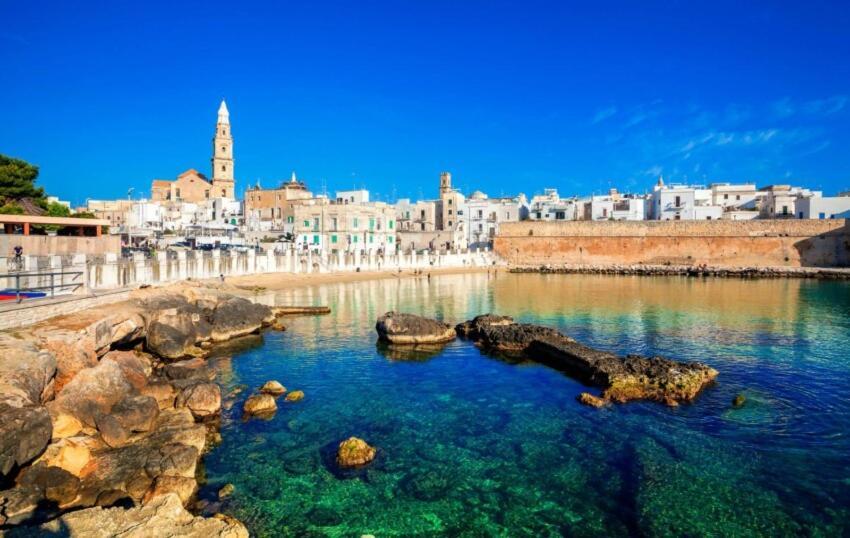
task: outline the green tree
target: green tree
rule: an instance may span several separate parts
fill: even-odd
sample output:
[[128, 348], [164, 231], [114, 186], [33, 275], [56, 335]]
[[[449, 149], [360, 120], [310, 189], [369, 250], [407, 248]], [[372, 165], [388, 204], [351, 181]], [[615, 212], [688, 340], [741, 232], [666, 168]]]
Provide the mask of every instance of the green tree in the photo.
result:
[[48, 203], [46, 216], [55, 217], [68, 217], [72, 214], [70, 210], [67, 206], [55, 202]]
[[45, 196], [43, 188], [35, 186], [35, 181], [39, 173], [38, 167], [23, 160], [0, 154], [0, 199], [6, 202], [10, 200], [19, 200], [25, 198], [31, 198], [40, 202]]

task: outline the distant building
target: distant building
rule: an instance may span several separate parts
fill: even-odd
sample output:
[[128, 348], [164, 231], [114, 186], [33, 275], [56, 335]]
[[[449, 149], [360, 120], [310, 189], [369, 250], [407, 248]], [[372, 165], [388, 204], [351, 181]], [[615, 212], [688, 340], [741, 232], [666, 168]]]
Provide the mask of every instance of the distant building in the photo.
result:
[[793, 218], [797, 215], [796, 206], [798, 200], [803, 198], [820, 197], [821, 193], [817, 191], [812, 191], [808, 189], [784, 184], [770, 185], [759, 189], [763, 197], [759, 209], [761, 218], [777, 219], [778, 218]]
[[151, 190], [151, 198], [155, 201], [182, 201], [195, 203], [214, 198], [228, 198], [233, 199], [235, 190], [233, 148], [233, 141], [230, 129], [229, 113], [224, 100], [219, 107], [216, 130], [213, 140], [212, 171], [212, 180], [208, 179], [205, 175], [194, 169], [190, 169], [180, 174], [175, 180], [157, 179], [153, 180]]
[[332, 253], [359, 252], [363, 254], [394, 251], [397, 249], [395, 210], [392, 206], [382, 202], [361, 204], [333, 202], [324, 197], [294, 201], [290, 225], [291, 232], [294, 237], [295, 248], [300, 251], [327, 251]]
[[814, 196], [798, 198], [795, 203], [795, 207], [798, 219], [817, 219], [821, 220], [832, 219], [846, 219], [850, 218], [850, 196], [844, 195], [845, 196], [825, 197], [818, 197]]
[[245, 224], [248, 230], [255, 231], [284, 230], [286, 222], [293, 223], [293, 201], [313, 199], [313, 194], [309, 191], [305, 182], [299, 180], [293, 171], [290, 181], [281, 183], [277, 188], [263, 189], [258, 185], [247, 190], [245, 194], [244, 205]]
[[528, 206], [525, 196], [521, 194], [516, 197], [510, 197], [490, 198], [480, 191], [476, 191], [466, 199], [465, 210], [462, 217], [465, 221], [464, 227], [467, 231], [466, 243], [469, 248], [476, 248], [491, 247], [493, 239], [498, 232], [500, 224], [504, 222], [515, 222], [527, 218]]
[[370, 200], [369, 191], [365, 189], [356, 189], [358, 190], [340, 191], [336, 191], [336, 202], [344, 204], [349, 203], [361, 204], [365, 203], [369, 203]]
[[437, 213], [437, 203], [434, 201], [423, 201], [411, 202], [410, 199], [399, 199], [395, 205], [398, 230], [407, 232], [411, 231], [424, 232], [432, 232], [436, 230]]
[[653, 220], [716, 220], [722, 218], [723, 212], [723, 207], [712, 204], [712, 191], [700, 186], [678, 185], [666, 185], [660, 176], [658, 181], [649, 197], [649, 217]]
[[616, 188], [612, 188], [607, 195], [595, 195], [591, 197], [590, 201], [585, 203], [584, 208], [584, 220], [644, 220], [646, 217], [646, 207], [647, 201], [645, 197], [634, 195], [626, 195], [619, 193]]
[[575, 198], [564, 199], [560, 197], [557, 190], [553, 188], [544, 189], [544, 195], [534, 195], [528, 205], [527, 218], [531, 220], [539, 220], [546, 221], [553, 220], [557, 221], [570, 220], [579, 220], [584, 218], [585, 206], [585, 200], [579, 200]]

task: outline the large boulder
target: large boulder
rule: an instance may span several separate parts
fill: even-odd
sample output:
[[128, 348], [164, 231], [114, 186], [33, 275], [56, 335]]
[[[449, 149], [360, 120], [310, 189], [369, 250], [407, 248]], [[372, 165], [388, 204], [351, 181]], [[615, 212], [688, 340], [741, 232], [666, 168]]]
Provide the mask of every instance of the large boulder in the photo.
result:
[[0, 476], [5, 476], [13, 469], [23, 465], [40, 455], [50, 441], [52, 434], [51, 420], [48, 411], [43, 407], [16, 407], [0, 402]]
[[415, 315], [396, 312], [388, 312], [377, 320], [376, 327], [380, 339], [393, 344], [408, 345], [444, 343], [453, 340], [456, 336], [455, 329], [443, 322]]
[[56, 359], [56, 369], [54, 390], [58, 392], [80, 371], [97, 365], [98, 359], [94, 338], [85, 335], [81, 335], [76, 331], [56, 329], [44, 334], [41, 341], [42, 348], [52, 354]]
[[225, 341], [240, 336], [253, 333], [265, 325], [272, 323], [275, 317], [271, 309], [267, 306], [255, 303], [240, 297], [230, 297], [218, 303], [211, 317], [212, 329], [212, 340], [216, 342]]
[[127, 432], [145, 432], [151, 430], [154, 426], [157, 417], [159, 413], [159, 407], [157, 401], [153, 397], [142, 395], [127, 396], [114, 405], [110, 413], [121, 425]]
[[269, 380], [261, 387], [260, 392], [274, 396], [278, 396], [283, 394], [286, 392], [286, 388], [279, 382], [275, 380]]
[[74, 416], [86, 425], [94, 427], [98, 416], [109, 413], [114, 405], [133, 391], [133, 387], [126, 378], [120, 365], [112, 359], [104, 358], [94, 367], [81, 370], [58, 394], [55, 401], [50, 404], [51, 409], [56, 413], [65, 412]]
[[163, 380], [157, 380], [149, 382], [139, 393], [153, 398], [157, 401], [158, 405], [161, 410], [166, 409], [173, 408], [178, 391], [171, 383]]
[[176, 380], [195, 379], [207, 381], [211, 381], [215, 378], [215, 373], [212, 369], [208, 368], [206, 360], [199, 358], [178, 361], [170, 364], [165, 367], [165, 374], [169, 379]]
[[152, 366], [151, 359], [145, 354], [132, 351], [110, 351], [104, 357], [104, 359], [110, 359], [116, 362], [127, 380], [136, 390], [140, 390], [147, 384], [152, 372]]
[[211, 328], [204, 311], [180, 298], [166, 298], [155, 304], [159, 306], [171, 306], [153, 311], [150, 315], [150, 320], [147, 327], [146, 344], [147, 349], [162, 358], [173, 360], [200, 354], [200, 349], [195, 345], [209, 339], [211, 332]]
[[226, 517], [216, 517], [206, 518], [194, 516], [185, 509], [177, 493], [168, 493], [154, 498], [145, 505], [126, 509], [118, 507], [112, 508], [96, 507], [69, 513], [36, 527], [14, 529], [8, 533], [8, 537], [33, 537], [49, 535], [77, 536], [95, 538], [106, 538], [118, 536], [125, 538], [140, 538], [172, 536], [178, 536], [186, 538], [248, 538], [247, 529], [237, 520]]
[[40, 405], [54, 397], [53, 384], [53, 379], [56, 372], [56, 359], [51, 353], [39, 350], [32, 340], [26, 340], [13, 337], [7, 334], [0, 334], [0, 399], [12, 406], [19, 407], [34, 405]]
[[261, 394], [263, 393], [250, 396], [244, 403], [243, 410], [246, 415], [268, 415], [273, 413], [276, 411], [277, 407], [274, 397], [268, 394]]
[[189, 385], [183, 388], [177, 396], [175, 402], [175, 406], [179, 408], [184, 407], [189, 409], [195, 418], [202, 419], [209, 417], [218, 413], [221, 408], [221, 390], [218, 384], [206, 382], [197, 382]]

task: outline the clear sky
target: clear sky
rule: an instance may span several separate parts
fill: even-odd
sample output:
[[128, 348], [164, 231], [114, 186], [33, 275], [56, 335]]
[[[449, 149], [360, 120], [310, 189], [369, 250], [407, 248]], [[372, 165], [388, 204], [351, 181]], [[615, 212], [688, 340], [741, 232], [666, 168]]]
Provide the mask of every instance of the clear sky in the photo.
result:
[[148, 196], [152, 178], [172, 178], [189, 167], [209, 174], [211, 143], [219, 100], [226, 97], [231, 114], [239, 193], [250, 182], [272, 187], [295, 170], [315, 192], [365, 186], [380, 198], [436, 196], [439, 171], [452, 171], [456, 187], [499, 195], [557, 187], [562, 195], [601, 192], [612, 186], [642, 193], [662, 171], [669, 180], [702, 183], [718, 181], [793, 182], [824, 190], [827, 195], [850, 187], [850, 2], [779, 1], [645, 2], [356, 1], [346, 2], [161, 2], [0, 0], [0, 151], [41, 165], [41, 182], [51, 193], [73, 201], [126, 196], [128, 188]]

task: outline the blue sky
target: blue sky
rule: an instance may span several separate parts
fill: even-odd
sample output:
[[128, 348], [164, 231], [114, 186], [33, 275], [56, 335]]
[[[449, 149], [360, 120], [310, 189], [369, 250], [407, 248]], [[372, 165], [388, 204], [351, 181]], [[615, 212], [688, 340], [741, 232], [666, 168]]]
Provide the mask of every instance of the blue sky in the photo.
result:
[[661, 172], [670, 180], [703, 183], [715, 181], [795, 182], [832, 192], [850, 188], [850, 2], [502, 2], [498, 1], [360, 2], [53, 2], [0, 0], [3, 24], [0, 30], [0, 151], [41, 165], [41, 181], [49, 192], [74, 201], [125, 196], [129, 187], [148, 195], [152, 178], [171, 178], [192, 166], [207, 174], [216, 109], [222, 96], [227, 99], [233, 124], [238, 190], [259, 180], [270, 187], [295, 170], [316, 191], [365, 186], [380, 198], [435, 196], [440, 170], [452, 171], [457, 186], [494, 195], [523, 192], [529, 195], [551, 186], [568, 195], [601, 192], [613, 186], [642, 193]]

